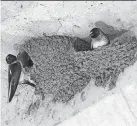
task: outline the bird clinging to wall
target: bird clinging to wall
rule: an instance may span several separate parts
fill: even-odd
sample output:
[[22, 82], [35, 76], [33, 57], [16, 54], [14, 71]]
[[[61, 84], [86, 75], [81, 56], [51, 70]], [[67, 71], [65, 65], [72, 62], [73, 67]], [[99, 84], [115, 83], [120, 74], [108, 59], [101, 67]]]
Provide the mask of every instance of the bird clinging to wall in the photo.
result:
[[[6, 58], [6, 61], [8, 65], [9, 63], [8, 72], [8, 84], [9, 82], [8, 91], [8, 102], [12, 102], [11, 101], [16, 91], [18, 85], [21, 79], [20, 79], [22, 74], [23, 74], [22, 72], [23, 68], [28, 67], [32, 67], [33, 65], [33, 63], [28, 54], [24, 51], [23, 51], [19, 53], [17, 57], [11, 54], [8, 54]], [[24, 79], [22, 83], [25, 84], [26, 84], [30, 85], [34, 87], [35, 85], [28, 80], [25, 80], [25, 78], [22, 79]]]

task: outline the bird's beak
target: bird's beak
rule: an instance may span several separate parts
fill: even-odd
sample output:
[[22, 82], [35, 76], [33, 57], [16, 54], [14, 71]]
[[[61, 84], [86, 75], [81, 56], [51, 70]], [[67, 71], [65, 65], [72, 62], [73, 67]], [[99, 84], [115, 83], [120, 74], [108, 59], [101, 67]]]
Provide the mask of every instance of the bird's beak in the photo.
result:
[[90, 32], [90, 36], [92, 37], [93, 36], [93, 32]]
[[21, 72], [21, 66], [19, 62], [12, 64], [9, 66], [9, 73], [8, 77], [9, 81], [8, 94], [8, 102], [12, 102], [11, 101], [16, 91], [17, 87], [19, 83]]

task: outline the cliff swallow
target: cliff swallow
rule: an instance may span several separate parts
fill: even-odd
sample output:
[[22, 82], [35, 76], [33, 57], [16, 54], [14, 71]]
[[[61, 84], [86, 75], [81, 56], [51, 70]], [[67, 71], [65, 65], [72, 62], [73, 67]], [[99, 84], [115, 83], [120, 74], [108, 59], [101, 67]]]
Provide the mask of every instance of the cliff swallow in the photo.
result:
[[110, 41], [106, 34], [99, 28], [93, 28], [90, 32], [90, 36], [92, 39], [91, 46], [93, 47], [90, 47], [94, 49], [100, 47], [98, 46], [102, 46], [110, 44]]
[[[8, 89], [8, 102], [12, 102], [11, 101], [16, 91], [18, 85], [20, 81], [21, 75], [23, 74], [22, 72], [23, 68], [28, 67], [32, 67], [33, 65], [33, 61], [32, 61], [27, 53], [28, 52], [23, 51], [19, 53], [17, 57], [11, 54], [8, 54], [6, 58], [6, 61], [8, 65], [9, 63], [8, 72], [8, 84], [9, 82]], [[23, 81], [22, 84], [27, 84], [31, 86], [35, 87], [35, 84], [29, 80], [25, 80], [23, 77]]]

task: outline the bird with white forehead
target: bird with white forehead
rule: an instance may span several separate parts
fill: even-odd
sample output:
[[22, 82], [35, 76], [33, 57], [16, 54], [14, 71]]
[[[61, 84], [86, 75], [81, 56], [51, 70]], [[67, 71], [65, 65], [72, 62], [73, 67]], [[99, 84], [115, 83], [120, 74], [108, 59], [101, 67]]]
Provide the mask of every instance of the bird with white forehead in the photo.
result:
[[29, 86], [35, 87], [35, 85], [33, 81], [28, 78], [30, 77], [25, 76], [24, 72], [23, 74], [23, 69], [27, 67], [29, 68], [33, 66], [33, 61], [32, 61], [27, 53], [28, 52], [22, 51], [17, 55], [17, 57], [11, 54], [9, 54], [7, 55], [6, 60], [7, 64], [9, 64], [8, 71], [8, 102], [12, 102], [11, 101], [16, 91], [17, 87], [19, 83], [26, 84], [31, 85]]
[[92, 40], [91, 44], [91, 48], [93, 49], [103, 46], [110, 44], [110, 41], [107, 35], [99, 28], [93, 28], [90, 32], [90, 36]]

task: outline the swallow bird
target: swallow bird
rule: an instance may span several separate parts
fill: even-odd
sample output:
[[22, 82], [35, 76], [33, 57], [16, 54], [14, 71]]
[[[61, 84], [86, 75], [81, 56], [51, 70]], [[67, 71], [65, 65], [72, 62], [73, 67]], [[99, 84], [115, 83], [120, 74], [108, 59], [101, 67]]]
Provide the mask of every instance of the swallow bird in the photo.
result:
[[[8, 102], [12, 102], [11, 101], [16, 91], [18, 85], [20, 81], [21, 73], [23, 74], [22, 72], [23, 68], [27, 67], [31, 67], [33, 66], [33, 62], [30, 58], [27, 52], [23, 51], [21, 51], [17, 56], [17, 57], [11, 54], [8, 54], [6, 58], [6, 61], [8, 65], [9, 63], [8, 72]], [[35, 87], [35, 84], [31, 82], [29, 81], [31, 80], [26, 80], [24, 79], [22, 83], [23, 84], [27, 84], [31, 86]]]
[[91, 46], [93, 47], [90, 47], [94, 49], [99, 47], [101, 46], [104, 46], [110, 44], [110, 41], [106, 34], [99, 28], [93, 28], [90, 32], [90, 36], [92, 39]]

